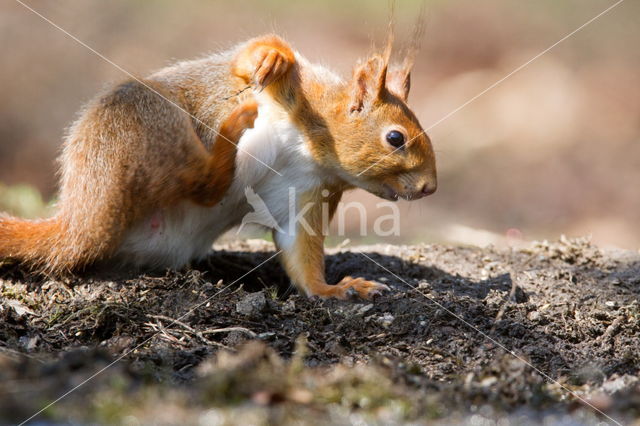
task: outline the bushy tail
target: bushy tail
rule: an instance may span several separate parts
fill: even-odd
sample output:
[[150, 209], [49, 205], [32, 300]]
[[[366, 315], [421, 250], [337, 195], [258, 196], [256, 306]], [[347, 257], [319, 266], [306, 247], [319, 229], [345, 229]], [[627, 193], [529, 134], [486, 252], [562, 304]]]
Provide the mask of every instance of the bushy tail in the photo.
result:
[[58, 274], [68, 272], [83, 264], [83, 254], [77, 248], [71, 247], [67, 240], [65, 227], [59, 219], [55, 218], [31, 221], [5, 216], [0, 216], [0, 259], [15, 259], [28, 266], [42, 272]]

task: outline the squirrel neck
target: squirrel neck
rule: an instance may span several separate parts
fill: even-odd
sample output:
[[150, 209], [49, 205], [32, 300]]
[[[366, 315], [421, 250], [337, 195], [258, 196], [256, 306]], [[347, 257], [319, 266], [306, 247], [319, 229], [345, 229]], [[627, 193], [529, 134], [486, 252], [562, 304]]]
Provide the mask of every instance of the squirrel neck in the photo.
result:
[[334, 181], [338, 180], [343, 185], [347, 186], [340, 175], [335, 147], [339, 141], [335, 137], [335, 125], [344, 119], [349, 100], [348, 92], [349, 88], [346, 83], [330, 71], [308, 63], [304, 60], [300, 60], [292, 70], [289, 78], [282, 82], [278, 82], [268, 89], [271, 95], [285, 110], [291, 119], [304, 136], [309, 150], [317, 165], [323, 169], [330, 180]]

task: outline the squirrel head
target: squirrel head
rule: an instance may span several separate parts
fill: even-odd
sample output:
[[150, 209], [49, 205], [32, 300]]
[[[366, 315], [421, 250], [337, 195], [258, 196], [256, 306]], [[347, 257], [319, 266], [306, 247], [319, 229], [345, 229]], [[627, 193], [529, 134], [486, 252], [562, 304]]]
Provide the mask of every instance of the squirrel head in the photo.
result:
[[336, 108], [331, 132], [335, 141], [333, 151], [332, 166], [345, 181], [383, 198], [393, 200], [400, 198], [412, 200], [434, 193], [437, 187], [435, 157], [431, 142], [407, 103], [410, 87], [411, 59], [406, 59], [401, 67], [389, 68], [390, 47], [382, 54], [376, 54], [355, 67], [351, 81], [347, 86], [342, 100]]

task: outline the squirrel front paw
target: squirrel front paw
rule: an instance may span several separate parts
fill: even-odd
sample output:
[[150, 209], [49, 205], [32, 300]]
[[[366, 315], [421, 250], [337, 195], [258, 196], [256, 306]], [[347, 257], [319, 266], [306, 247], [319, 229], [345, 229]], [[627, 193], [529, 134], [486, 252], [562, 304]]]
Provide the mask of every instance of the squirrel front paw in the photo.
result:
[[294, 53], [287, 43], [275, 36], [267, 36], [256, 39], [248, 44], [236, 57], [232, 68], [235, 75], [244, 79], [247, 83], [254, 84], [260, 91], [281, 77], [291, 68], [295, 61]]
[[323, 298], [335, 298], [340, 299], [361, 298], [366, 300], [370, 300], [390, 290], [388, 286], [361, 278], [347, 276], [338, 283], [334, 285], [330, 285], [326, 284], [322, 286], [313, 288], [308, 290], [309, 296], [315, 296]]

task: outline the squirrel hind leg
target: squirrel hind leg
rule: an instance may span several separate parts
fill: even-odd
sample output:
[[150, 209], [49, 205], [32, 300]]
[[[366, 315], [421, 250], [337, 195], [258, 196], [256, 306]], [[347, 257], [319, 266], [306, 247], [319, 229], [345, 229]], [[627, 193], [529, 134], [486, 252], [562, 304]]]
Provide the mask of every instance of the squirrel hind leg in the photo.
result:
[[203, 155], [199, 167], [191, 167], [184, 170], [182, 176], [182, 183], [184, 187], [181, 193], [188, 194], [191, 200], [206, 207], [211, 207], [218, 203], [224, 196], [232, 183], [234, 177], [236, 156], [239, 142], [245, 130], [252, 128], [258, 113], [257, 103], [252, 99], [235, 108], [222, 123], [219, 129], [217, 137], [210, 152]]

